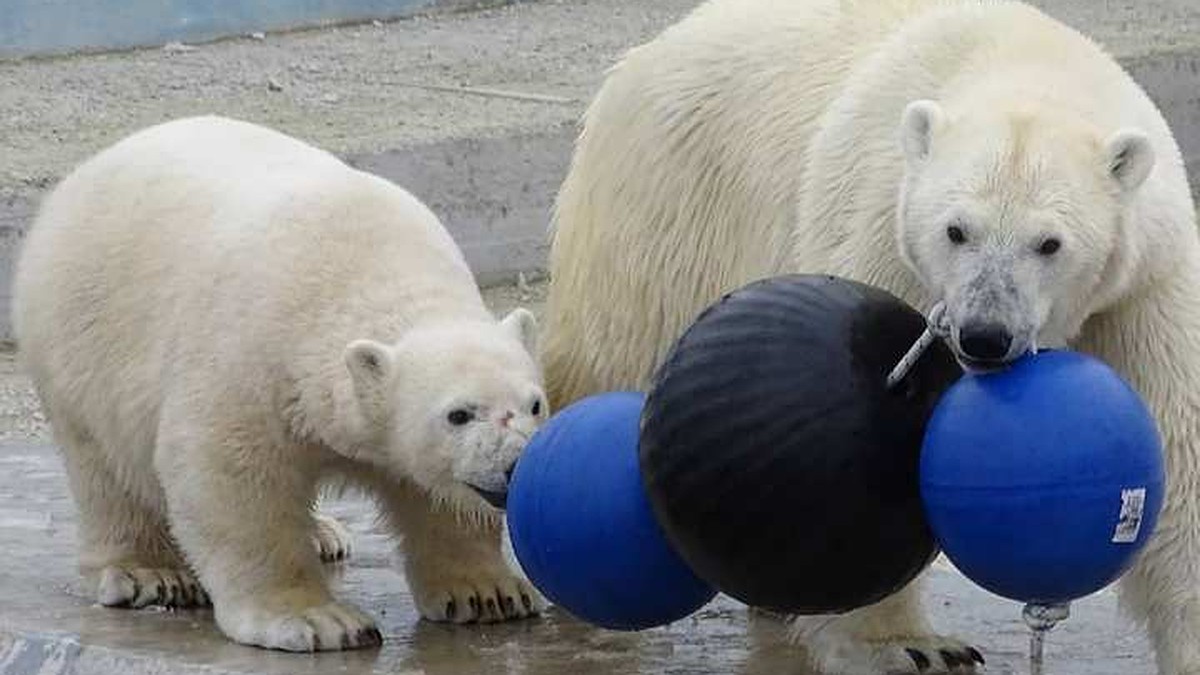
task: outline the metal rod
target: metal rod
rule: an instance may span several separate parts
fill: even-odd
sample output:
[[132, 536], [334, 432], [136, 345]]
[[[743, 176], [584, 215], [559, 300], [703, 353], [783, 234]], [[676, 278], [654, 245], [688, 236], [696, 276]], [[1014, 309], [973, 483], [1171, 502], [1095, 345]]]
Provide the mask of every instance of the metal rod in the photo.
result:
[[1023, 611], [1023, 618], [1031, 630], [1030, 643], [1030, 675], [1044, 675], [1044, 644], [1046, 635], [1060, 622], [1068, 618], [1070, 613], [1070, 603], [1044, 605], [1044, 604], [1031, 603], [1026, 605]]

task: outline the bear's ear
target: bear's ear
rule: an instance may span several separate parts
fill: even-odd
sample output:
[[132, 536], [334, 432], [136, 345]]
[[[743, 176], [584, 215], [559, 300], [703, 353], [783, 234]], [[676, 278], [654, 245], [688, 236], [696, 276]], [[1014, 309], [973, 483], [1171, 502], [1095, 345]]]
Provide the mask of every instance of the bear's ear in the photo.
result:
[[1139, 187], [1148, 176], [1155, 162], [1155, 154], [1149, 139], [1143, 132], [1133, 129], [1123, 129], [1114, 133], [1104, 144], [1107, 169], [1124, 191], [1129, 192]]
[[531, 312], [523, 308], [516, 308], [501, 320], [500, 325], [523, 344], [525, 348], [532, 356], [536, 351], [537, 329], [536, 319]]
[[386, 385], [391, 379], [396, 366], [396, 360], [393, 351], [389, 346], [372, 340], [362, 339], [349, 343], [344, 352], [344, 361], [351, 375], [355, 394], [365, 414], [371, 419], [377, 419], [378, 415], [382, 414], [387, 404]]
[[931, 100], [917, 100], [908, 104], [904, 109], [901, 120], [901, 140], [906, 160], [913, 165], [922, 163], [930, 154], [934, 134], [942, 125], [945, 119], [945, 113], [939, 104]]

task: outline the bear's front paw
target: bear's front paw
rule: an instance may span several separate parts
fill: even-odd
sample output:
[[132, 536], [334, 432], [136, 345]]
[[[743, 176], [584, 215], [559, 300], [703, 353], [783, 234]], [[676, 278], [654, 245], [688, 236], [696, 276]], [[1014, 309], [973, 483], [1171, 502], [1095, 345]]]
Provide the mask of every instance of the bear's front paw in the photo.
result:
[[314, 544], [322, 561], [327, 562], [341, 561], [349, 558], [351, 551], [351, 536], [346, 527], [333, 517], [317, 513], [313, 513], [314, 525], [313, 536]]
[[373, 620], [355, 607], [336, 602], [329, 602], [324, 604], [291, 611], [279, 611], [256, 607], [228, 609], [217, 608], [217, 622], [226, 635], [239, 643], [295, 652], [335, 651], [378, 646], [382, 644], [382, 637]]
[[940, 636], [923, 636], [865, 640], [849, 640], [839, 643], [827, 643], [816, 646], [813, 657], [819, 672], [840, 675], [975, 675], [983, 672], [984, 658], [977, 649], [953, 638]]
[[449, 564], [446, 569], [430, 571], [424, 574], [410, 574], [409, 582], [419, 613], [427, 620], [462, 624], [477, 622], [486, 623], [520, 619], [537, 615], [545, 608], [546, 602], [528, 582], [506, 569], [492, 569], [472, 570]]
[[191, 573], [182, 569], [127, 566], [109, 566], [100, 571], [97, 589], [97, 601], [103, 606], [139, 608], [150, 606], [159, 606], [179, 608], [209, 606], [209, 598], [204, 589]]

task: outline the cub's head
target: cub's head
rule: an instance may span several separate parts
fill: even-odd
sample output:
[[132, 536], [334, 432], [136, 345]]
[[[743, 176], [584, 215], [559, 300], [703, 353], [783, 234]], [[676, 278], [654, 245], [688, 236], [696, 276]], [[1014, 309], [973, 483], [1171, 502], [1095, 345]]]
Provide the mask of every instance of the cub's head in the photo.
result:
[[372, 431], [382, 456], [374, 459], [399, 478], [411, 480], [438, 499], [467, 510], [487, 509], [483, 502], [502, 508], [511, 471], [526, 443], [548, 413], [538, 368], [534, 360], [535, 318], [525, 309], [516, 309], [500, 322], [451, 322], [414, 329], [394, 346], [366, 339], [353, 342], [346, 348], [345, 361], [352, 378], [355, 398], [366, 427]]
[[1156, 163], [1148, 136], [1136, 129], [1098, 130], [1068, 111], [1034, 106], [1022, 107], [993, 103], [944, 107], [930, 100], [909, 103], [902, 116], [901, 137], [906, 163], [899, 204], [899, 244], [902, 255], [935, 299], [944, 300], [951, 329], [949, 343], [967, 368], [987, 368], [1001, 365], [1039, 347], [1060, 347], [1076, 336], [1086, 318], [1119, 298], [1129, 287], [1137, 265], [1126, 224], [1129, 205]]

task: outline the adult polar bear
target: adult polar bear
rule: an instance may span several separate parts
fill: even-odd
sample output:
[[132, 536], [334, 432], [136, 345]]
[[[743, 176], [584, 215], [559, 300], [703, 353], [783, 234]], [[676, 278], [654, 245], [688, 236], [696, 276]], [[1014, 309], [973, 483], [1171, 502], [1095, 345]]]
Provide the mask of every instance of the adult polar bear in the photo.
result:
[[[954, 328], [950, 340], [964, 363], [1006, 361], [1032, 348], [1067, 344], [1096, 354], [1118, 368], [1142, 392], [1157, 415], [1167, 448], [1169, 493], [1157, 534], [1122, 586], [1125, 601], [1148, 625], [1163, 675], [1200, 674], [1200, 375], [1200, 242], [1181, 157], [1160, 111], [1116, 63], [1088, 39], [1022, 3], [969, 0], [711, 0], [655, 40], [633, 50], [614, 68], [590, 107], [556, 209], [543, 362], [553, 407], [601, 390], [645, 386], [660, 358], [703, 306], [746, 281], [786, 271], [833, 273], [880, 286], [923, 308], [944, 299]], [[957, 641], [932, 634], [912, 585], [879, 604], [839, 618], [798, 619], [796, 630], [819, 667], [835, 673], [973, 671], [973, 651]]]

